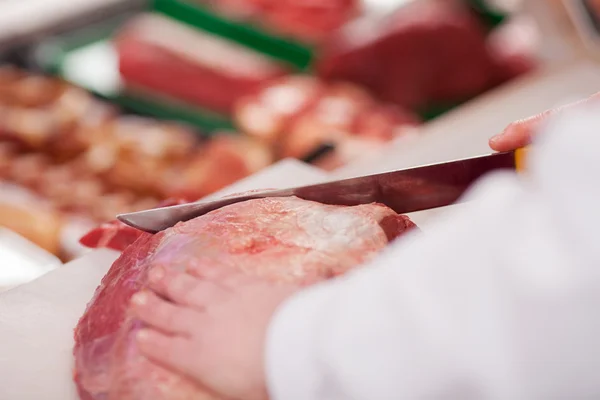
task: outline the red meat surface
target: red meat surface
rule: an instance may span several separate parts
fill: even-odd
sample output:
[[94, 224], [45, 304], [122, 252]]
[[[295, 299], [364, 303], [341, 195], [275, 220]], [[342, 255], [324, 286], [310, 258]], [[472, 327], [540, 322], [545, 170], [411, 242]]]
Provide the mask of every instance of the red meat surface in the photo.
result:
[[266, 30], [305, 41], [312, 42], [318, 42], [356, 16], [361, 10], [361, 2], [357, 0], [194, 0], [200, 3], [207, 3], [215, 7], [217, 11], [237, 20], [246, 20], [261, 27]]
[[[131, 296], [146, 286], [148, 271], [155, 266], [186, 271], [196, 274], [215, 268], [236, 268], [248, 274], [270, 280], [292, 282], [308, 285], [342, 274], [370, 259], [392, 240], [415, 226], [408, 218], [397, 214], [383, 205], [373, 204], [351, 207], [324, 205], [292, 197], [253, 200], [228, 206], [183, 223], [154, 235], [140, 234], [133, 244], [129, 245], [114, 263], [96, 291], [75, 329], [75, 366], [74, 377], [81, 400], [182, 400], [187, 399], [208, 400], [217, 398], [187, 378], [175, 374], [140, 356], [133, 338], [142, 325], [129, 314], [128, 307]], [[125, 242], [116, 241], [120, 246], [134, 238], [125, 231]], [[114, 226], [106, 226], [112, 238], [116, 239]], [[110, 242], [95, 241], [99, 245], [110, 245]]]
[[[106, 222], [89, 232], [80, 239], [81, 244], [89, 248], [107, 248], [119, 251], [124, 251], [130, 245], [134, 243], [137, 239], [146, 233], [124, 224], [117, 220]], [[177, 199], [170, 199], [159, 203], [156, 208], [171, 206], [185, 203], [185, 201]]]
[[418, 1], [401, 8], [384, 20], [364, 18], [348, 26], [332, 37], [324, 47], [317, 66], [320, 76], [329, 80], [344, 80], [364, 85], [381, 99], [415, 110], [433, 105], [446, 104], [463, 101], [479, 94], [519, 74], [529, 71], [531, 65], [515, 54], [496, 54], [493, 46], [489, 46], [486, 31], [476, 17], [460, 2], [448, 0], [433, 1]]
[[333, 170], [367, 153], [383, 147], [390, 141], [404, 134], [408, 128], [420, 124], [419, 117], [402, 107], [377, 101], [370, 93], [359, 86], [343, 82], [328, 83], [313, 77], [301, 75], [291, 75], [265, 86], [253, 96], [240, 100], [236, 105], [235, 118], [240, 129], [244, 132], [272, 145], [276, 158], [287, 158], [308, 159], [326, 144], [335, 148], [310, 162], [326, 170]]
[[263, 55], [229, 41], [186, 26], [163, 17], [145, 15], [130, 22], [118, 36], [115, 41], [119, 59], [119, 71], [127, 86], [133, 89], [149, 91], [222, 113], [230, 113], [236, 100], [255, 91], [265, 82], [285, 74], [286, 70], [279, 64]]
[[273, 161], [272, 151], [260, 141], [241, 135], [224, 135], [217, 135], [206, 145], [204, 150], [190, 160], [186, 167], [177, 171], [177, 175], [170, 177], [169, 193], [170, 197], [194, 200], [204, 197], [217, 191], [270, 165]]

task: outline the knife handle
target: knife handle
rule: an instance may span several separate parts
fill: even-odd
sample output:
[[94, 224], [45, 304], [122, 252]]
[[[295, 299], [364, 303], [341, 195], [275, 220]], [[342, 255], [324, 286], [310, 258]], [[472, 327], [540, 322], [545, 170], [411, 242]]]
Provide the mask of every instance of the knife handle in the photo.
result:
[[524, 147], [522, 148], [516, 149], [514, 153], [515, 164], [515, 168], [517, 172], [522, 172], [524, 171], [526, 167], [526, 163], [529, 150], [529, 147]]

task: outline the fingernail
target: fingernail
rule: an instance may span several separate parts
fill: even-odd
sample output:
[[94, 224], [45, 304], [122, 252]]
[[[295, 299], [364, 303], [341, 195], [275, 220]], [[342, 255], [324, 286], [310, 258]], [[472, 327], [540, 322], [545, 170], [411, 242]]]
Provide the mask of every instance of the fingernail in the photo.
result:
[[159, 267], [156, 267], [150, 271], [149, 276], [149, 280], [152, 282], [156, 283], [161, 280], [164, 276], [165, 275], [163, 269]]
[[141, 292], [139, 292], [132, 296], [132, 302], [137, 305], [142, 305], [146, 304], [148, 299], [146, 294]]

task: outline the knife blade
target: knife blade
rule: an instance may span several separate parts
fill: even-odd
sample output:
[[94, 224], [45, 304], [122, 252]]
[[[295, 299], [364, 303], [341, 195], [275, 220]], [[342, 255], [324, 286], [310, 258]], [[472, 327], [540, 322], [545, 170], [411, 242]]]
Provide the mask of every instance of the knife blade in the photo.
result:
[[293, 188], [260, 191], [227, 197], [215, 200], [208, 200], [117, 215], [118, 219], [125, 224], [150, 233], [155, 233], [168, 228], [180, 222], [189, 220], [225, 206], [249, 200], [271, 197], [287, 197], [292, 196], [325, 204], [352, 206], [371, 203], [381, 203], [402, 214], [446, 206], [458, 201], [472, 183], [487, 173], [500, 169], [521, 170], [525, 149], [518, 150], [405, 169]]

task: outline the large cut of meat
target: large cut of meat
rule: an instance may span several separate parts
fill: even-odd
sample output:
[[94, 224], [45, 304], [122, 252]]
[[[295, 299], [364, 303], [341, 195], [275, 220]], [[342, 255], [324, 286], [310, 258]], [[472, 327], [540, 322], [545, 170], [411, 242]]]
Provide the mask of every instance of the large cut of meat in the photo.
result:
[[253, 200], [225, 207], [156, 234], [134, 234], [126, 228], [123, 240], [114, 240], [119, 234], [119, 224], [106, 224], [108, 240], [102, 240], [102, 230], [87, 238], [88, 244], [118, 248], [135, 239], [114, 263], [96, 291], [84, 314], [75, 329], [75, 379], [81, 400], [202, 400], [219, 399], [190, 380], [169, 371], [140, 356], [134, 341], [135, 334], [142, 325], [129, 314], [128, 307], [131, 296], [146, 286], [148, 271], [154, 266], [187, 271], [196, 275], [213, 268], [234, 268], [263, 279], [292, 282], [308, 285], [339, 275], [370, 259], [391, 241], [414, 225], [407, 217], [398, 215], [384, 205], [374, 204], [351, 207], [324, 205], [292, 197]]
[[383, 100], [418, 111], [432, 105], [449, 104], [471, 98], [515, 76], [530, 70], [533, 66], [524, 53], [515, 54], [490, 43], [485, 30], [481, 23], [461, 1], [449, 0], [414, 1], [383, 20], [365, 17], [350, 24], [335, 34], [324, 47], [317, 66], [320, 76], [329, 80], [343, 80], [363, 85]]
[[286, 69], [281, 64], [270, 58], [232, 41], [188, 26], [166, 17], [144, 14], [131, 20], [116, 37], [115, 42], [119, 58], [119, 71], [128, 89], [181, 101], [217, 112], [226, 114], [231, 112], [234, 102], [239, 98], [252, 93], [263, 84], [286, 73]]
[[279, 35], [288, 36], [308, 42], [318, 42], [335, 30], [357, 15], [361, 10], [361, 2], [357, 0], [320, 0], [316, 1], [296, 0], [193, 0], [196, 2], [211, 5], [219, 12], [234, 20], [246, 21]]

